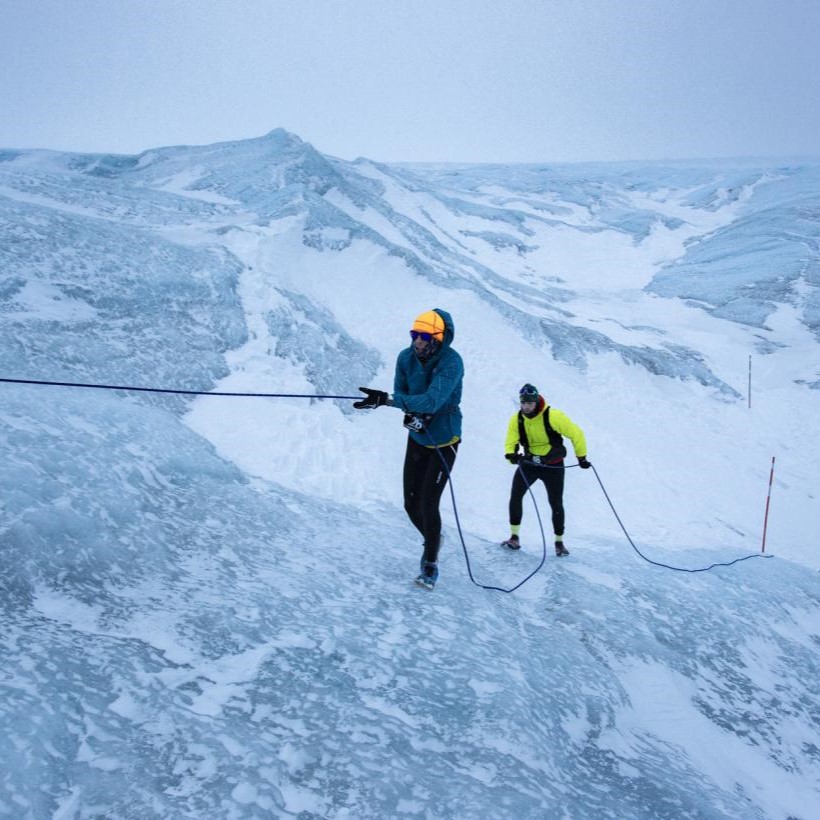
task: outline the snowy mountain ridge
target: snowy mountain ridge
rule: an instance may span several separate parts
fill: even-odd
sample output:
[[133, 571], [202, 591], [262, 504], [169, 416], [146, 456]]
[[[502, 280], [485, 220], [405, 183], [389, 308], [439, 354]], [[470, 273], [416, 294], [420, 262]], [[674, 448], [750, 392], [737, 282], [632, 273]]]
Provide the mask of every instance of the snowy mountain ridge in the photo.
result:
[[[2, 383], [0, 523], [3, 599], [0, 814], [15, 817], [577, 817], [812, 817], [820, 795], [818, 680], [820, 641], [817, 462], [820, 451], [818, 163], [745, 161], [515, 166], [395, 166], [327, 157], [280, 128], [261, 138], [209, 146], [156, 148], [134, 157], [0, 151], [0, 377], [202, 390], [354, 395], [359, 384], [391, 389], [393, 363], [415, 314], [439, 304], [455, 316], [455, 345], [465, 359], [465, 433], [445, 511], [441, 582], [431, 595], [409, 583], [421, 547], [400, 506], [404, 433], [395, 410], [356, 413], [345, 400], [197, 398]], [[584, 428], [598, 473], [641, 550], [670, 565], [693, 569], [759, 551], [770, 457], [778, 455], [767, 550], [777, 556], [692, 575], [651, 566], [631, 550], [591, 474], [569, 470], [567, 491], [569, 559], [553, 560], [516, 594], [487, 593], [470, 582], [464, 553], [478, 581], [512, 585], [538, 565], [542, 542], [534, 509], [527, 505], [520, 554], [502, 553], [510, 472], [499, 451], [522, 382], [531, 381]], [[746, 362], [754, 361], [750, 408]]]

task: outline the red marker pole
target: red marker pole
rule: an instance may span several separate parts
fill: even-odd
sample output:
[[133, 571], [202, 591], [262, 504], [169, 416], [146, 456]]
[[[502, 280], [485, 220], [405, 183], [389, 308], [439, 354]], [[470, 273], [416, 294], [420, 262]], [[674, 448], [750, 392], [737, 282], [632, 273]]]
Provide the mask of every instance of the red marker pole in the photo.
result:
[[772, 460], [766, 505], [761, 552], [765, 552], [765, 548], [767, 525], [773, 476], [775, 460], [774, 456]]

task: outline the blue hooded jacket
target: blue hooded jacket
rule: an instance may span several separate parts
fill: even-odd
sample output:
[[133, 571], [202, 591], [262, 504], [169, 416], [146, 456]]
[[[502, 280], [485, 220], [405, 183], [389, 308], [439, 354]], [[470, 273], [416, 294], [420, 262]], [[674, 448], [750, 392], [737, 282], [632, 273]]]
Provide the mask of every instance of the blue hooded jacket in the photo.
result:
[[440, 347], [430, 358], [423, 362], [418, 358], [412, 345], [400, 352], [397, 359], [392, 398], [394, 406], [414, 415], [431, 414], [432, 418], [426, 424], [427, 432], [410, 431], [410, 437], [423, 446], [441, 446], [461, 437], [462, 415], [460, 409], [464, 368], [462, 358], [451, 346], [454, 335], [454, 326], [450, 313], [435, 307], [435, 312], [443, 319], [445, 326], [444, 340]]

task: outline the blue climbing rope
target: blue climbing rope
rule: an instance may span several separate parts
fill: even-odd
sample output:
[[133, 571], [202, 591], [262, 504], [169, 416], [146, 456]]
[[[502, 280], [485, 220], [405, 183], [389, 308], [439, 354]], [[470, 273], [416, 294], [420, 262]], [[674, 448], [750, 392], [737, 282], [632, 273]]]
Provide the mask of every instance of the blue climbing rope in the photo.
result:
[[[518, 589], [534, 576], [543, 566], [546, 560], [546, 540], [540, 512], [530, 485], [522, 470], [521, 474], [526, 486], [535, 510], [542, 539], [542, 555], [539, 565], [516, 585], [510, 588], [506, 588], [482, 583], [476, 580], [472, 572], [470, 560], [459, 518], [453, 484], [450, 470], [441, 452], [439, 447], [435, 447], [447, 475], [456, 523], [468, 573], [471, 582], [482, 589], [498, 591], [505, 593], [511, 593]], [[432, 440], [428, 433], [428, 437]]]
[[[535, 464], [534, 462], [520, 462], [518, 468], [526, 485], [535, 509], [542, 538], [542, 557], [538, 566], [520, 582], [509, 589], [480, 583], [473, 576], [468, 553], [460, 523], [451, 474], [443, 457], [438, 453], [446, 472], [447, 472], [456, 523], [470, 579], [476, 585], [483, 589], [510, 593], [518, 589], [538, 572], [546, 561], [546, 540], [541, 516], [531, 487], [521, 467], [521, 463]], [[763, 557], [768, 558], [773, 556], [758, 554], [753, 554], [741, 557], [728, 562], [717, 562], [705, 567], [695, 568], [679, 567], [652, 560], [643, 554], [637, 547], [628, 533], [607, 492], [594, 465], [590, 463], [600, 487], [614, 515], [631, 546], [642, 559], [653, 565], [675, 571], [693, 573], [709, 571], [717, 567], [727, 567], [754, 558]], [[550, 465], [536, 464], [543, 469], [568, 469], [579, 465]]]
[[[0, 377], [0, 383], [99, 389], [168, 394], [231, 397], [297, 398], [359, 400], [360, 396], [333, 395], [325, 394], [234, 392], [217, 392], [103, 384], [22, 379]], [[477, 582], [473, 575], [468, 552], [460, 522], [452, 479], [450, 470], [438, 447], [435, 447], [447, 475], [456, 523], [470, 580], [482, 589], [511, 593], [519, 588], [536, 574], [546, 561], [546, 541], [542, 519], [531, 487], [522, 470], [521, 473], [534, 506], [542, 538], [542, 557], [537, 567], [519, 583], [509, 589]], [[590, 464], [600, 487], [614, 515], [633, 550], [644, 560], [653, 565], [675, 571], [691, 573], [704, 572], [719, 567], [727, 567], [754, 558], [769, 558], [773, 556], [760, 553], [744, 556], [728, 562], [716, 562], [705, 567], [693, 568], [678, 567], [650, 559], [638, 549], [621, 520], [594, 465]], [[540, 465], [544, 469], [567, 469], [578, 465]]]
[[591, 464], [594, 473], [604, 495], [624, 534], [635, 552], [644, 560], [653, 565], [675, 571], [691, 573], [704, 572], [717, 567], [727, 567], [746, 560], [763, 557], [768, 558], [773, 556], [757, 553], [741, 557], [728, 562], [717, 562], [704, 567], [696, 568], [685, 568], [675, 566], [652, 560], [643, 554], [637, 547], [628, 533], [609, 496], [599, 476], [596, 468]]
[[102, 384], [19, 379], [7, 378], [0, 378], [0, 382], [5, 383], [99, 389], [154, 393], [188, 395], [234, 397], [302, 398], [321, 399], [342, 399], [359, 400], [361, 396], [352, 396], [317, 394], [285, 393], [222, 392], [188, 390]]

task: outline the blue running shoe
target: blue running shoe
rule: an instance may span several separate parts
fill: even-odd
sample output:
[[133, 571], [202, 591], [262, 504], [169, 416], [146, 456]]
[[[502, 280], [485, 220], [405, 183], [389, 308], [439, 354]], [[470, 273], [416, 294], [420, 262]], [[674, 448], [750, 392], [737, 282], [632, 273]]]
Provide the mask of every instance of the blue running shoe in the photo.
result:
[[419, 575], [416, 579], [417, 584], [428, 589], [433, 589], [438, 578], [438, 567], [436, 562], [431, 562], [423, 561], [421, 567], [421, 571]]

